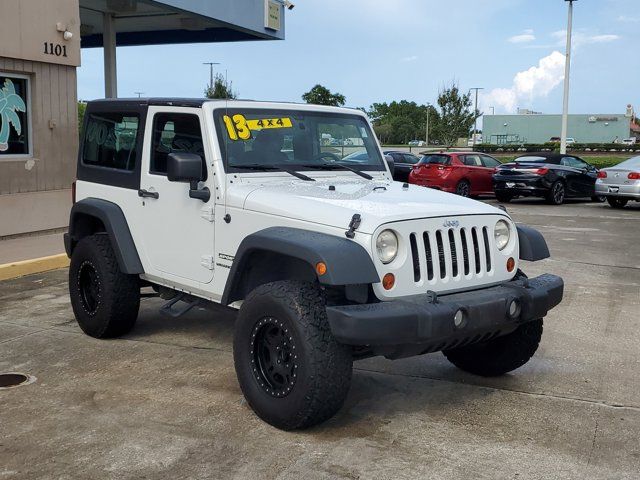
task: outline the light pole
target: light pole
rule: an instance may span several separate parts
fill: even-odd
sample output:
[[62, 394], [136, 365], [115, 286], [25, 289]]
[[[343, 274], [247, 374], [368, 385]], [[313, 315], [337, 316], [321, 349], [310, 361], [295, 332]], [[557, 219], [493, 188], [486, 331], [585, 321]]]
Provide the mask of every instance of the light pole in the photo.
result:
[[138, 91], [134, 92], [134, 94], [135, 94], [139, 97], [137, 98], [141, 98], [141, 96], [145, 93], [143, 92], [136, 92]]
[[495, 107], [491, 106], [489, 108], [491, 109], [492, 113], [492, 115], [495, 115]]
[[566, 52], [564, 84], [563, 109], [560, 154], [566, 154], [566, 149], [567, 145], [566, 141], [568, 132], [568, 109], [569, 97], [570, 75], [571, 44], [572, 34], [572, 27], [573, 5], [574, 0], [565, 0], [568, 4], [568, 20], [567, 29]]
[[431, 103], [429, 102], [427, 102], [427, 115], [426, 128], [426, 132], [425, 143], [428, 148], [429, 145], [429, 119]]
[[220, 63], [216, 62], [203, 62], [204, 65], [209, 65], [210, 67], [210, 79], [209, 88], [212, 89], [213, 89], [213, 66], [216, 65], [220, 65]]
[[476, 142], [477, 122], [478, 114], [477, 116], [478, 108], [477, 110], [478, 98], [478, 92], [479, 90], [483, 90], [485, 88], [479, 87], [473, 87], [468, 91], [475, 90], [475, 94], [474, 123], [474, 129], [472, 137], [472, 144], [475, 149]]

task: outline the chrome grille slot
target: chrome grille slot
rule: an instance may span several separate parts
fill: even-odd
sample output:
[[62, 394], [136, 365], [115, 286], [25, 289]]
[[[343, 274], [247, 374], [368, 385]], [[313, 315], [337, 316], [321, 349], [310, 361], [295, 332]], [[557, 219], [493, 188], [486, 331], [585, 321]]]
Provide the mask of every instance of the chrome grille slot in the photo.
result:
[[487, 227], [483, 227], [482, 232], [483, 230], [484, 247], [486, 259], [486, 271], [491, 271], [491, 250], [489, 240], [488, 229]]
[[429, 281], [433, 280], [434, 276], [433, 259], [430, 239], [428, 233], [424, 231], [423, 236], [423, 240], [425, 248], [426, 261], [427, 273], [427, 278]]
[[421, 278], [421, 274], [419, 256], [416, 237], [416, 233], [410, 233], [410, 245], [413, 264], [414, 278], [414, 282], [419, 282]]
[[442, 233], [439, 229], [436, 233], [436, 239], [438, 258], [438, 262], [439, 268], [440, 278], [445, 278], [447, 270], [446, 269], [445, 254], [443, 241], [442, 237]]
[[454, 230], [449, 228], [448, 232], [449, 248], [451, 253], [452, 271], [452, 276], [457, 278], [458, 274], [458, 258], [456, 244], [454, 234]]

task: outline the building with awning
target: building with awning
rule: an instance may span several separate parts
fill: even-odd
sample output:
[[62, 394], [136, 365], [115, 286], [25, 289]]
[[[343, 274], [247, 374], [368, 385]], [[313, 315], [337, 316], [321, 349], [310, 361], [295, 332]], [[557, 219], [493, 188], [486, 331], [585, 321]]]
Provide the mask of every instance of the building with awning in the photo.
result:
[[0, 6], [0, 17], [4, 24], [0, 32], [0, 100], [8, 99], [0, 109], [0, 238], [33, 232], [58, 230], [66, 227], [71, 199], [70, 187], [75, 175], [78, 142], [76, 69], [80, 64], [81, 48], [104, 48], [105, 80], [105, 97], [117, 97], [117, 46], [132, 46], [274, 40], [285, 39], [285, 2], [278, 0], [29, 0], [3, 0]]

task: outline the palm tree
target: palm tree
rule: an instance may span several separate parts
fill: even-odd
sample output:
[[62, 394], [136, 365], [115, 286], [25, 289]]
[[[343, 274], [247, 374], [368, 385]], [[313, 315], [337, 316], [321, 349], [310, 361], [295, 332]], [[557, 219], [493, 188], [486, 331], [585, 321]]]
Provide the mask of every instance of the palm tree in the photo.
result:
[[0, 91], [0, 151], [6, 151], [8, 148], [8, 142], [10, 131], [10, 124], [13, 125], [14, 129], [19, 136], [21, 133], [21, 123], [16, 111], [26, 112], [26, 107], [22, 98], [16, 94], [13, 82], [9, 79], [5, 79], [4, 87]]

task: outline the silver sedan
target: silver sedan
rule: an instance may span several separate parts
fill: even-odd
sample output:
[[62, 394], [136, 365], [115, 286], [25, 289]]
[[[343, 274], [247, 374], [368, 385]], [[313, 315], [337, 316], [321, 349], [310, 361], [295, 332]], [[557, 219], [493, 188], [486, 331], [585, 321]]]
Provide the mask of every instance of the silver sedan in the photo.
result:
[[595, 185], [595, 193], [599, 196], [606, 196], [608, 203], [614, 208], [623, 208], [630, 201], [640, 201], [640, 155], [629, 159], [613, 167], [600, 170]]

